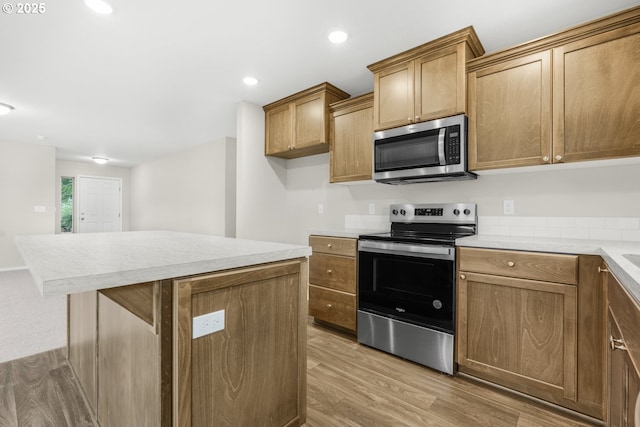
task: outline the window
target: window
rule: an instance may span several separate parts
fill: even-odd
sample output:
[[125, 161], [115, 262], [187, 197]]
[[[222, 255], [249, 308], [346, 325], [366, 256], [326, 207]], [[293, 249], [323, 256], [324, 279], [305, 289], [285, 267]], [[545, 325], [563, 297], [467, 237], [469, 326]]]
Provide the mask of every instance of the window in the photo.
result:
[[69, 232], [73, 232], [73, 194], [74, 178], [70, 177], [61, 177], [61, 233]]

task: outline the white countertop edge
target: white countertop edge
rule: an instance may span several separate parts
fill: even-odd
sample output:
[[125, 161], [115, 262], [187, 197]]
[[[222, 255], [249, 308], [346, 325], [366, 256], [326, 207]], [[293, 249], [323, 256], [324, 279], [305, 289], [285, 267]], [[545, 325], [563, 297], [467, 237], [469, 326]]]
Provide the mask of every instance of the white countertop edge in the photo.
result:
[[625, 258], [622, 254], [640, 254], [640, 242], [587, 240], [531, 237], [519, 237], [484, 235], [476, 235], [455, 240], [457, 246], [472, 247], [494, 249], [501, 249], [585, 255], [598, 255], [602, 257], [609, 267], [611, 271], [635, 300], [636, 304], [640, 305], [640, 268]]
[[247, 255], [235, 256], [227, 258], [149, 268], [82, 276], [60, 279], [43, 280], [35, 273], [37, 269], [29, 268], [36, 284], [42, 296], [46, 297], [51, 296], [65, 295], [73, 293], [91, 291], [160, 280], [177, 278], [201, 274], [214, 273], [235, 268], [247, 267], [274, 262], [290, 260], [311, 256], [311, 247], [300, 247], [300, 248]]

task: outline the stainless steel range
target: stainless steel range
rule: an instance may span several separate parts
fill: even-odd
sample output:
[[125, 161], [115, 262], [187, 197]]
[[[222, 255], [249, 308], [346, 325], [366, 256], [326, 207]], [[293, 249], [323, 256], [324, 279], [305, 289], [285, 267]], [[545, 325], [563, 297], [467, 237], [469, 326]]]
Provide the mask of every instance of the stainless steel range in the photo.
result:
[[452, 204], [402, 204], [390, 206], [391, 231], [387, 233], [364, 235], [359, 236], [358, 249], [358, 323], [357, 338], [360, 343], [391, 353], [449, 374], [454, 373], [454, 347], [456, 282], [455, 239], [476, 234], [477, 216], [475, 204], [456, 203]]

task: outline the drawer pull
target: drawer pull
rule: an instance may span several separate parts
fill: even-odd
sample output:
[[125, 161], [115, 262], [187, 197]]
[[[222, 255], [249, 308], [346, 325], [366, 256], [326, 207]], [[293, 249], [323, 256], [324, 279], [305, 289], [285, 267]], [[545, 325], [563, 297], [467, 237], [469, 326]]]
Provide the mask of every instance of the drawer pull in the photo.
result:
[[327, 248], [330, 248], [328, 249], [332, 248], [332, 244], [330, 243], [329, 243], [327, 244]]
[[612, 337], [614, 336], [609, 336], [609, 341], [610, 347], [612, 351], [618, 350], [627, 351], [627, 348], [625, 344], [623, 339], [616, 339]]
[[327, 309], [331, 309], [332, 308], [332, 304], [328, 304], [326, 305]]
[[327, 269], [327, 274], [332, 274], [332, 270], [331, 269]]
[[598, 273], [607, 273], [610, 271], [606, 268], [604, 268], [599, 266], [598, 269]]
[[512, 261], [508, 261], [510, 262], [507, 262], [507, 265], [510, 267], [514, 267], [515, 265], [516, 264]]
[[460, 279], [464, 280], [466, 279], [466, 275], [464, 274], [460, 274]]

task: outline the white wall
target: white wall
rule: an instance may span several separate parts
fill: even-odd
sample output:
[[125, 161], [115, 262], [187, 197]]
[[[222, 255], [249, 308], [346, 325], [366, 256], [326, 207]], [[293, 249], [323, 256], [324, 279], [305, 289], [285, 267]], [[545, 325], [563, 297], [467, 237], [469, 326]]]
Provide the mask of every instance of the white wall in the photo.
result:
[[[480, 216], [501, 216], [503, 199], [515, 200], [515, 215], [538, 217], [640, 217], [640, 165], [636, 164], [569, 170], [559, 170], [551, 166], [542, 172], [524, 172], [482, 176], [474, 181], [441, 182], [393, 186], [374, 183], [348, 186], [329, 183], [329, 154], [324, 154], [289, 160], [270, 159], [263, 156], [264, 132], [264, 120], [260, 106], [243, 103], [238, 108], [238, 149], [251, 164], [238, 166], [239, 182], [246, 183], [239, 187], [238, 211], [243, 213], [242, 221], [238, 220], [238, 235], [249, 238], [263, 238], [300, 244], [306, 243], [308, 234], [316, 230], [344, 229], [346, 215], [368, 215], [368, 205], [374, 202], [377, 214], [387, 217], [389, 204], [403, 202], [427, 203], [432, 202], [477, 202]], [[250, 219], [257, 206], [269, 229]], [[323, 204], [324, 214], [317, 213], [319, 203]]]
[[146, 230], [157, 229], [231, 236], [235, 236], [235, 181], [236, 177], [235, 164], [235, 140], [231, 138], [225, 138], [164, 157], [140, 164], [131, 169], [131, 188], [130, 201], [131, 205], [130, 230]]
[[[106, 165], [99, 165], [94, 163], [57, 160], [56, 165], [55, 190], [56, 216], [55, 214], [55, 232], [60, 234], [60, 205], [61, 177], [72, 177], [75, 179], [74, 184], [74, 194], [77, 189], [77, 176], [82, 175], [100, 177], [118, 178], [122, 180], [122, 231], [129, 231], [130, 227], [130, 168], [117, 167]], [[77, 192], [73, 197], [77, 197]]]
[[[0, 142], [0, 270], [21, 267], [25, 265], [14, 243], [14, 236], [22, 234], [53, 234], [55, 229], [55, 148], [48, 146]], [[46, 213], [34, 213], [34, 206], [46, 206]]]
[[286, 160], [278, 159], [264, 156], [264, 112], [260, 106], [246, 102], [240, 102], [237, 108], [237, 209], [236, 217], [237, 237], [250, 239], [283, 242], [290, 240], [289, 234], [294, 225], [289, 223], [287, 219], [286, 204], [287, 190], [286, 183]]

